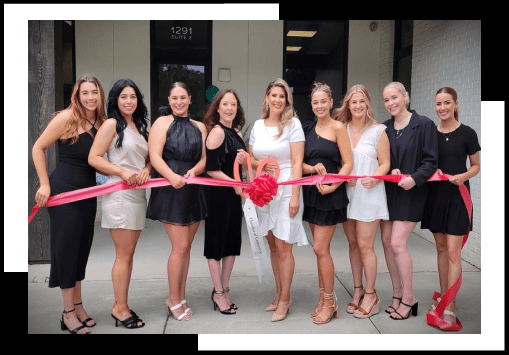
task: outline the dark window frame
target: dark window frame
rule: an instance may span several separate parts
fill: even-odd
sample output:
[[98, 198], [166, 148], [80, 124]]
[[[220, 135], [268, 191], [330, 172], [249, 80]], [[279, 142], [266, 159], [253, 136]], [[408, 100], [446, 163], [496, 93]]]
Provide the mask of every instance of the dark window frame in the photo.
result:
[[[413, 38], [412, 40], [412, 44], [402, 47], [402, 32], [403, 20], [395, 20], [395, 34], [394, 49], [393, 72], [393, 81], [401, 81], [401, 78], [398, 77], [399, 61], [404, 58], [409, 57], [411, 60], [413, 49]], [[411, 85], [405, 85], [405, 88], [411, 96]], [[412, 22], [412, 33], [413, 31], [413, 20]], [[410, 71], [413, 69], [410, 65]], [[411, 79], [411, 71], [409, 76]]]
[[157, 100], [159, 95], [158, 68], [160, 62], [171, 62], [171, 64], [189, 64], [190, 61], [202, 62], [205, 68], [204, 85], [205, 92], [212, 84], [212, 29], [213, 20], [207, 20], [207, 50], [205, 56], [203, 50], [187, 49], [185, 53], [172, 50], [167, 50], [157, 49], [155, 44], [157, 35], [156, 31], [155, 20], [150, 20], [150, 84], [151, 100], [150, 104], [151, 112], [151, 125], [156, 120], [159, 107]]

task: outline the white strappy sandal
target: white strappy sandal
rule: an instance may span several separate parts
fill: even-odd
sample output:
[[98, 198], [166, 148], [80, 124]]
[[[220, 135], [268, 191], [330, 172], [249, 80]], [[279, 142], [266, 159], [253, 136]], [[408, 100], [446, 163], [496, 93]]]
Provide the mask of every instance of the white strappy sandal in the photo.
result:
[[[167, 301], [166, 303], [168, 311], [168, 315], [173, 315], [174, 319], [178, 320], [179, 321], [186, 321], [190, 320], [190, 315], [185, 311], [180, 315], [177, 318], [173, 312], [175, 310], [182, 307], [182, 303], [177, 303], [179, 304], [170, 307], [170, 306]], [[187, 316], [187, 319], [183, 319], [183, 318]]]

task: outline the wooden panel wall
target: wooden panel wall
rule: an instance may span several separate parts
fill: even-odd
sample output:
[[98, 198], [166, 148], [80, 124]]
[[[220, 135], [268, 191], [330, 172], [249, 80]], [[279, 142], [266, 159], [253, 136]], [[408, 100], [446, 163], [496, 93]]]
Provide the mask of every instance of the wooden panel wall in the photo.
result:
[[[35, 194], [39, 186], [39, 181], [32, 158], [32, 148], [35, 142], [46, 127], [56, 109], [55, 104], [55, 28], [54, 21], [28, 21], [28, 82], [28, 112], [29, 116], [28, 135], [28, 215], [35, 203]], [[28, 262], [50, 262], [50, 239], [49, 216], [46, 208], [41, 208], [28, 227], [29, 244], [28, 251]], [[47, 167], [49, 174], [54, 170], [57, 162], [56, 143], [46, 151]]]

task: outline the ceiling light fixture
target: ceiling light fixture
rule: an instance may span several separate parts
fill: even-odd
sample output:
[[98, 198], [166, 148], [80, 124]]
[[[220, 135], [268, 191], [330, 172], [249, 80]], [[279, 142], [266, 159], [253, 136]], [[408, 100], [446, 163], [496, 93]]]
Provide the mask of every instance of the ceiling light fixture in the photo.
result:
[[288, 46], [286, 48], [287, 51], [298, 51], [303, 47]]
[[312, 37], [318, 32], [316, 31], [302, 31], [290, 30], [287, 34], [287, 36], [296, 37]]

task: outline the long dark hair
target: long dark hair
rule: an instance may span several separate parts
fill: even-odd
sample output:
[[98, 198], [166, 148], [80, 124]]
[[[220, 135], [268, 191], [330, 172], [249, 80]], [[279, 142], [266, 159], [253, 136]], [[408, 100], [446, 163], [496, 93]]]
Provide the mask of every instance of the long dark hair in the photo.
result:
[[132, 116], [134, 124], [141, 135], [148, 141], [148, 133], [147, 129], [148, 125], [148, 110], [143, 100], [143, 95], [135, 83], [129, 79], [120, 79], [115, 82], [108, 95], [107, 114], [109, 118], [114, 118], [116, 121], [116, 130], [117, 136], [116, 147], [121, 148], [124, 134], [124, 130], [127, 126], [127, 122], [121, 113], [118, 107], [118, 98], [122, 91], [126, 87], [131, 87], [134, 89], [137, 99], [137, 107]]
[[242, 107], [239, 99], [237, 95], [233, 90], [229, 89], [225, 89], [218, 92], [215, 96], [212, 102], [209, 106], [207, 111], [204, 117], [203, 122], [205, 125], [208, 132], [210, 132], [215, 125], [219, 122], [220, 116], [217, 110], [222, 99], [227, 93], [232, 93], [237, 101], [237, 112], [232, 124], [232, 128], [236, 128], [240, 131], [245, 123], [245, 118], [244, 111]]

